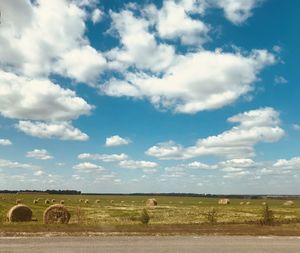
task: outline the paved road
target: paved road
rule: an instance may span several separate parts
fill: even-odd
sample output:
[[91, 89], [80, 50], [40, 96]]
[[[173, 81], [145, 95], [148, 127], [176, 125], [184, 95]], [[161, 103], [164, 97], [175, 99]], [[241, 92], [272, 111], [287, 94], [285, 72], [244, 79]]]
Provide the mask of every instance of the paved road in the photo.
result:
[[113, 253], [119, 252], [126, 253], [146, 253], [150, 252], [159, 253], [185, 253], [189, 252], [194, 253], [267, 253], [300, 253], [300, 237], [241, 237], [211, 236], [207, 237], [203, 236], [151, 236], [133, 236], [129, 237], [123, 236], [109, 236], [107, 237], [64, 237], [12, 238], [0, 238], [0, 252], [3, 253], [90, 253], [100, 253], [98, 252]]

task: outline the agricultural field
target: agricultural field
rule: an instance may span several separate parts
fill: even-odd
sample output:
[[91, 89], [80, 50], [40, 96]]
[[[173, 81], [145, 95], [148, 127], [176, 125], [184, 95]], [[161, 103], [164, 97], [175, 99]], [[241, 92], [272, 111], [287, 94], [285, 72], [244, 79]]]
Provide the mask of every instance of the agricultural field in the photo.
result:
[[[235, 199], [231, 199], [229, 205], [219, 205], [217, 198], [183, 197], [155, 196], [148, 197], [146, 196], [116, 196], [100, 195], [96, 196], [88, 195], [45, 195], [23, 194], [0, 194], [0, 229], [14, 229], [17, 227], [29, 227], [33, 230], [49, 226], [43, 224], [43, 213], [46, 208], [52, 204], [51, 200], [49, 204], [44, 203], [46, 199], [53, 200], [58, 203], [63, 200], [65, 207], [71, 212], [71, 218], [68, 225], [61, 225], [65, 227], [84, 227], [85, 229], [94, 228], [98, 226], [117, 226], [119, 227], [138, 226], [142, 225], [140, 219], [142, 210], [146, 207], [145, 203], [148, 198], [154, 198], [158, 201], [158, 205], [154, 207], [147, 207], [150, 218], [149, 225], [156, 226], [196, 225], [201, 226], [209, 223], [208, 214], [214, 207], [216, 224], [220, 226], [231, 224], [258, 224], [262, 216], [263, 202], [268, 203], [269, 208], [273, 211], [275, 224], [300, 224], [300, 200], [293, 200], [295, 205], [289, 206], [282, 205], [286, 200], [269, 199], [265, 200]], [[33, 212], [33, 221], [29, 222], [15, 223], [9, 223], [6, 216], [9, 209], [15, 205], [18, 198], [22, 203], [30, 207]], [[38, 203], [33, 202], [38, 198]]]

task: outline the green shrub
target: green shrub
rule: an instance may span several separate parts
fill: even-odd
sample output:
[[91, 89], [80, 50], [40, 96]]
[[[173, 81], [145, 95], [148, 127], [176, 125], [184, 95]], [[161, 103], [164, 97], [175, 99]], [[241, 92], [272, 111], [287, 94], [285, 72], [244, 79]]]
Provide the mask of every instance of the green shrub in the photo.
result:
[[141, 213], [141, 215], [140, 219], [143, 225], [144, 224], [148, 224], [150, 220], [150, 217], [148, 212], [146, 208], [144, 208]]
[[207, 218], [208, 222], [212, 224], [217, 223], [217, 210], [214, 208], [212, 208], [212, 209], [208, 211], [207, 216]]
[[263, 208], [261, 216], [262, 216], [260, 221], [261, 225], [272, 225], [274, 222], [274, 215], [272, 210], [270, 210], [268, 204], [265, 204]]

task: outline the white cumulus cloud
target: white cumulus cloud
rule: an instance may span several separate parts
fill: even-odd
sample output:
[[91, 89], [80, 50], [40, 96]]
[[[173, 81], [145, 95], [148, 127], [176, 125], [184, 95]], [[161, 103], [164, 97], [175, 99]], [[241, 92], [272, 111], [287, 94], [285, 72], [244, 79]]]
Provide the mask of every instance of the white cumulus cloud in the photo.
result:
[[230, 53], [203, 51], [188, 54], [183, 56], [160, 77], [139, 72], [139, 73], [126, 72], [124, 80], [112, 79], [105, 84], [101, 88], [104, 93], [108, 95], [117, 97], [124, 96], [139, 98], [147, 98], [156, 108], [167, 109], [181, 113], [195, 113], [201, 111], [220, 108], [232, 103], [242, 96], [248, 93], [254, 89], [253, 84], [257, 79], [258, 73], [266, 66], [275, 63], [275, 57], [265, 50], [254, 50], [247, 56], [236, 53]]
[[40, 160], [46, 160], [53, 159], [54, 157], [50, 155], [48, 151], [44, 149], [35, 149], [31, 151], [29, 151], [27, 152], [26, 157], [31, 158], [37, 159]]
[[114, 146], [127, 145], [131, 143], [131, 140], [127, 138], [120, 137], [119, 135], [116, 135], [106, 138], [105, 146], [109, 147]]
[[83, 153], [78, 155], [78, 159], [87, 160], [99, 160], [105, 162], [112, 162], [126, 160], [128, 159], [128, 157], [127, 155], [123, 153], [119, 154], [95, 154]]
[[8, 139], [0, 139], [0, 145], [5, 146], [12, 145], [12, 142]]
[[130, 169], [147, 169], [154, 168], [158, 167], [158, 164], [154, 162], [149, 161], [137, 160], [123, 160], [125, 161], [120, 161], [119, 164], [120, 167]]
[[285, 133], [283, 129], [278, 125], [280, 124], [279, 113], [272, 108], [267, 107], [238, 114], [228, 119], [229, 122], [234, 123], [238, 123], [238, 125], [218, 135], [209, 137], [202, 139], [198, 139], [194, 146], [184, 147], [173, 142], [160, 143], [150, 148], [146, 152], [146, 154], [161, 159], [187, 159], [200, 156], [208, 155], [219, 156], [229, 158], [247, 158], [255, 155], [254, 146], [261, 142], [271, 143], [277, 141], [283, 137]]
[[56, 122], [50, 123], [38, 122], [24, 121], [20, 121], [15, 125], [17, 129], [18, 129], [28, 135], [29, 135], [40, 138], [55, 138], [63, 140], [68, 140], [85, 141], [89, 139], [89, 136], [78, 129], [74, 127], [68, 122]]

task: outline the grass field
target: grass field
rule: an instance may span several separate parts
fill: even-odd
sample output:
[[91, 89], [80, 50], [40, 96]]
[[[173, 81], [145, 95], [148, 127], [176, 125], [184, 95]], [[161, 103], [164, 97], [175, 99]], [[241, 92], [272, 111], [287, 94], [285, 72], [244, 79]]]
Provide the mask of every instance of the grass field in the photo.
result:
[[[106, 228], [113, 227], [122, 230], [122, 226], [130, 230], [134, 227], [141, 226], [139, 220], [142, 209], [145, 208], [145, 201], [149, 198], [146, 196], [115, 196], [101, 195], [97, 196], [71, 195], [45, 195], [23, 194], [0, 194], [0, 231], [27, 231], [62, 230], [66, 229], [73, 230], [81, 228], [92, 231], [99, 227]], [[216, 211], [217, 226], [222, 227], [235, 224], [243, 225], [252, 224], [258, 224], [260, 219], [263, 206], [262, 203], [267, 202], [270, 208], [274, 212], [275, 224], [285, 224], [285, 226], [298, 226], [300, 222], [300, 200], [294, 200], [294, 206], [283, 206], [284, 200], [270, 199], [265, 200], [235, 199], [231, 199], [230, 205], [218, 205], [218, 199], [213, 198], [154, 196], [158, 202], [158, 206], [148, 209], [151, 218], [150, 223], [151, 227], [163, 228], [163, 226], [173, 228], [177, 226], [194, 227], [207, 226], [208, 221], [207, 214], [214, 207]], [[44, 225], [42, 219], [44, 210], [50, 205], [45, 203], [45, 199], [55, 199], [57, 204], [64, 199], [65, 205], [72, 215], [69, 225], [53, 226]], [[22, 203], [27, 205], [33, 210], [33, 217], [38, 221], [11, 224], [7, 222], [6, 217], [7, 211], [16, 204], [16, 199], [21, 199]], [[39, 203], [33, 205], [33, 200], [39, 198]], [[84, 200], [88, 199], [89, 203], [79, 202], [80, 198]], [[241, 205], [240, 202], [250, 202], [250, 204]], [[100, 203], [95, 202], [100, 199]]]

